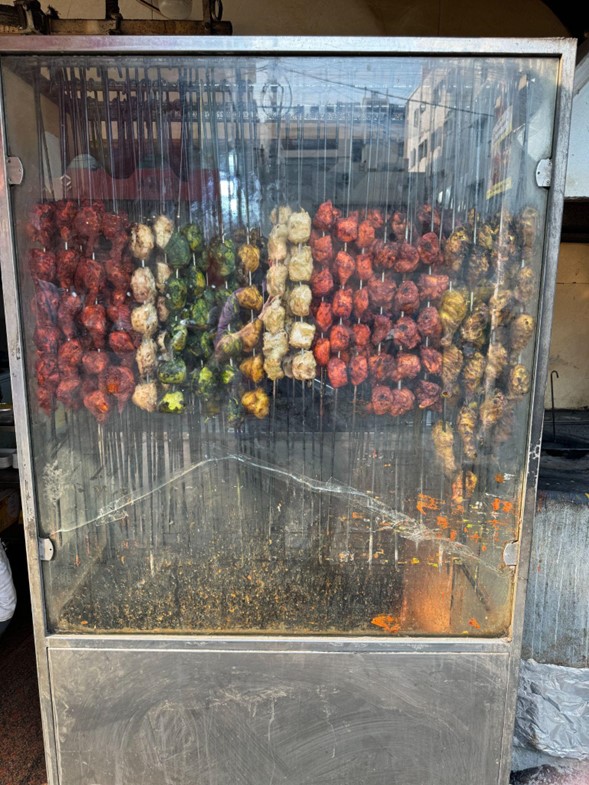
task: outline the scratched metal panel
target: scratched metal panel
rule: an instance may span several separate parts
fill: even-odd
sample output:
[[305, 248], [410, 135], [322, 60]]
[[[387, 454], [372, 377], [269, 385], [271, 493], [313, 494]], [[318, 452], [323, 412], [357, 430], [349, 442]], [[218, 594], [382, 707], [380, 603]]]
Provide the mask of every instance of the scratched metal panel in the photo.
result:
[[589, 606], [586, 600], [589, 583], [589, 505], [569, 502], [542, 495], [542, 504], [535, 517], [526, 604], [522, 657], [544, 663], [576, 667], [589, 667]]
[[170, 651], [51, 649], [50, 658], [57, 730], [60, 785], [259, 785], [265, 783], [296, 785], [458, 785], [497, 785], [499, 761], [508, 662], [508, 654], [411, 654], [235, 653]]

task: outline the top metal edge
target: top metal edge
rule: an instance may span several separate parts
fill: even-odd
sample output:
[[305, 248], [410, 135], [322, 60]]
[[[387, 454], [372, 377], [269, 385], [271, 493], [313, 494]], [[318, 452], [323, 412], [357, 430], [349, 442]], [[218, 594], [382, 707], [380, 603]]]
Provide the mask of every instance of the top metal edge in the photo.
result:
[[576, 51], [577, 39], [562, 37], [530, 38], [437, 37], [289, 36], [107, 36], [103, 35], [81, 36], [54, 35], [40, 36], [10, 34], [0, 36], [0, 55], [10, 53], [19, 54], [58, 53], [69, 54], [131, 53], [140, 54], [175, 54], [222, 53], [290, 55], [325, 54], [431, 55], [458, 54], [465, 56], [478, 54], [489, 55], [536, 55], [557, 56]]

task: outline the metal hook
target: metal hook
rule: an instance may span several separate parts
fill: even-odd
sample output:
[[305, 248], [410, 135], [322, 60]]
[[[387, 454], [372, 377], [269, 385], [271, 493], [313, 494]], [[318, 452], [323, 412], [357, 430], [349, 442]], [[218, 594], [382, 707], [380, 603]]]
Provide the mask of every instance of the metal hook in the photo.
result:
[[555, 374], [558, 379], [559, 375], [557, 370], [552, 370], [550, 374], [551, 400], [552, 421], [553, 441], [556, 442], [556, 427], [555, 412], [554, 391], [554, 387], [553, 378]]

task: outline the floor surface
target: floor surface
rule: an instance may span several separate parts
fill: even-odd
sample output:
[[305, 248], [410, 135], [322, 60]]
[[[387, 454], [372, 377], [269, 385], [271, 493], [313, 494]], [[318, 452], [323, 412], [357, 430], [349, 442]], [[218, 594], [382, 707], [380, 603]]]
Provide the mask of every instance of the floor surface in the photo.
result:
[[44, 785], [47, 781], [43, 744], [31, 613], [26, 575], [26, 562], [23, 537], [17, 528], [13, 527], [3, 532], [1, 536], [6, 545], [13, 572], [17, 594], [17, 611], [0, 640], [0, 785]]

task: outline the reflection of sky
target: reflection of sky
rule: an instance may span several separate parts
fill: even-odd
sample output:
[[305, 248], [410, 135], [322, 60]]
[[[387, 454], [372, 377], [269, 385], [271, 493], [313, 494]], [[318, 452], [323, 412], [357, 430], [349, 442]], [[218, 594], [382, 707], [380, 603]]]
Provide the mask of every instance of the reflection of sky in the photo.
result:
[[423, 58], [343, 58], [310, 59], [277, 57], [260, 63], [257, 69], [257, 82], [255, 88], [255, 97], [262, 105], [262, 91], [264, 84], [277, 82], [292, 92], [293, 102], [309, 105], [317, 103], [326, 104], [357, 102], [374, 92], [377, 96], [401, 103], [405, 101], [421, 82], [424, 64]]

